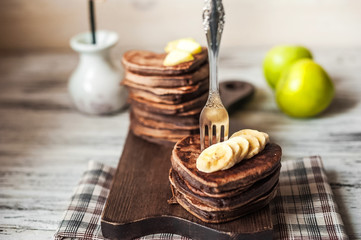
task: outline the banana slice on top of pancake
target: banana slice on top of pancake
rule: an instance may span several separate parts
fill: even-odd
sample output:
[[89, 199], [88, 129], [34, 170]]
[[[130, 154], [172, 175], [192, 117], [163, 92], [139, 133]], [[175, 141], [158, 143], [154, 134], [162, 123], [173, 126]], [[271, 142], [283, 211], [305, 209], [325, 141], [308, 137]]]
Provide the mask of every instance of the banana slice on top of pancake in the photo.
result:
[[233, 152], [232, 160], [230, 161], [229, 161], [228, 165], [226, 165], [221, 169], [224, 170], [228, 169], [230, 168], [236, 164], [240, 158], [242, 151], [242, 150], [239, 144], [235, 141], [231, 140], [228, 140], [224, 142], [224, 143], [230, 146]]
[[247, 135], [255, 136], [258, 140], [260, 144], [260, 145], [264, 147], [269, 141], [269, 135], [266, 133], [251, 129], [243, 129], [235, 133], [231, 136], [231, 138], [236, 137]]
[[241, 150], [241, 152], [237, 161], [237, 163], [243, 160], [247, 155], [249, 151], [249, 147], [250, 145], [246, 138], [240, 137], [234, 137], [226, 141], [234, 141], [240, 146]]
[[[248, 142], [249, 140], [250, 147], [249, 151], [245, 159], [248, 159], [261, 152], [269, 141], [269, 135], [266, 133], [251, 129], [243, 129], [233, 134], [230, 139], [237, 137], [243, 137], [247, 139]], [[255, 141], [255, 137], [257, 139], [258, 143]]]
[[260, 143], [256, 137], [251, 135], [242, 135], [244, 136], [239, 136], [246, 139], [249, 143], [249, 147], [247, 155], [243, 158], [246, 159], [252, 158], [252, 157], [260, 152], [260, 147], [261, 149]]
[[229, 162], [233, 160], [233, 151], [231, 147], [223, 142], [221, 142], [213, 145], [205, 149], [199, 156], [196, 161], [196, 165], [197, 169], [203, 172], [209, 173], [217, 171], [221, 169], [229, 164]]
[[249, 159], [261, 152], [269, 141], [269, 137], [266, 133], [255, 130], [249, 129], [243, 129], [233, 134], [230, 139], [221, 143], [218, 143], [209, 147], [202, 152], [199, 156], [196, 162], [196, 165], [199, 171], [210, 173], [220, 170], [225, 170], [230, 168], [244, 159]]

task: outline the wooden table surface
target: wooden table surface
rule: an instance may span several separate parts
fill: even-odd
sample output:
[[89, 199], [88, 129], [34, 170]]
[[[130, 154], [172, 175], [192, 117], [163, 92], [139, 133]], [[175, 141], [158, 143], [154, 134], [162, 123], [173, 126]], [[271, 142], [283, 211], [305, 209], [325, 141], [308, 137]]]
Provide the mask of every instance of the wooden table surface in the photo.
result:
[[[56, 52], [31, 52], [25, 53], [2, 54], [0, 58], [0, 239], [48, 239], [52, 237], [74, 190], [90, 159], [116, 166], [122, 150], [129, 123], [127, 112], [105, 117], [93, 117], [80, 114], [72, 108], [67, 92], [67, 79], [79, 60], [75, 53]], [[266, 49], [221, 49], [220, 78], [224, 80], [231, 79], [248, 81], [256, 85], [257, 91], [253, 100], [232, 116], [247, 126], [268, 132], [273, 140], [281, 145], [284, 153], [283, 161], [313, 154], [322, 156], [329, 180], [335, 195], [347, 232], [351, 239], [361, 239], [361, 103], [361, 49], [312, 49], [316, 60], [326, 69], [334, 81], [336, 89], [336, 97], [330, 108], [317, 118], [305, 120], [291, 119], [280, 112], [277, 108], [271, 91], [264, 81], [261, 65]]]

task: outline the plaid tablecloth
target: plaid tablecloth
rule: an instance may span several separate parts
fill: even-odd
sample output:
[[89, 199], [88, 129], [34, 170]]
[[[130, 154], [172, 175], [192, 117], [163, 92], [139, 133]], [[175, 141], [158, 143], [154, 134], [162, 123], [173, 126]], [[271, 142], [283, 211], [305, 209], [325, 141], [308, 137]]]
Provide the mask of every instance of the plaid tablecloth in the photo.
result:
[[[280, 186], [278, 194], [271, 204], [271, 208], [274, 226], [274, 239], [348, 239], [329, 184], [326, 177], [322, 163], [321, 158], [316, 156], [295, 160], [282, 162], [280, 178]], [[102, 235], [100, 227], [100, 218], [109, 190], [115, 169], [96, 162], [90, 162], [88, 169], [84, 174], [73, 195], [69, 206], [56, 232], [55, 237], [56, 240], [65, 239], [105, 239]], [[170, 234], [156, 234], [143, 237], [142, 239], [188, 239], [181, 236]]]

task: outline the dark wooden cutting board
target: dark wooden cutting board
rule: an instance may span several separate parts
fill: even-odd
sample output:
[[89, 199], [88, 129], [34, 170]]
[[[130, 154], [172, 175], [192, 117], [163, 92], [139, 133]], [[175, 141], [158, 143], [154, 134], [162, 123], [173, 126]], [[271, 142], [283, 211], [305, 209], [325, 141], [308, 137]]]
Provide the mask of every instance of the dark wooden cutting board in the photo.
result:
[[[196, 239], [272, 239], [273, 227], [270, 212], [268, 207], [254, 213], [230, 222], [221, 224], [206, 224], [193, 216], [177, 204], [168, 204], [167, 202], [172, 196], [168, 179], [168, 173], [171, 166], [170, 159], [172, 146], [158, 145], [139, 138], [129, 131], [124, 148], [102, 216], [101, 222], [102, 232], [105, 237], [112, 239], [131, 239], [154, 233], [173, 233]], [[254, 88], [249, 84], [241, 82], [226, 82], [221, 84], [222, 98], [226, 107], [230, 110], [235, 108], [254, 93]], [[231, 123], [231, 129], [240, 129], [236, 125]]]

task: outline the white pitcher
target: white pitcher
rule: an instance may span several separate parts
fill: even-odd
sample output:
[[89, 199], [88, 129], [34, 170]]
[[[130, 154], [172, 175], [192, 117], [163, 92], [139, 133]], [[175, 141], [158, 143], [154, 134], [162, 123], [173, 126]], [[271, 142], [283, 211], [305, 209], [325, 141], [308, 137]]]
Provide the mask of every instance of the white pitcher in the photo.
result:
[[77, 67], [70, 77], [68, 87], [69, 91], [74, 103], [78, 110], [84, 113], [98, 115], [112, 114], [120, 110], [126, 105], [127, 99], [127, 91], [120, 83], [122, 78], [122, 74], [118, 66], [113, 63], [110, 57], [110, 49], [115, 46], [118, 41], [118, 35], [114, 31], [96, 31], [96, 44], [91, 44], [91, 33], [89, 32], [80, 34], [75, 36], [70, 40], [70, 44], [73, 50], [77, 51], [80, 55], [80, 60]]

